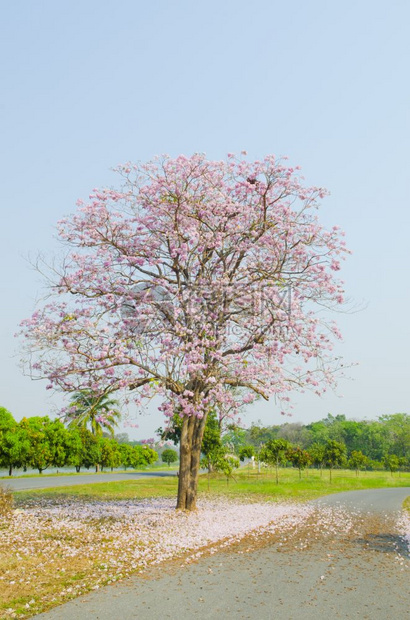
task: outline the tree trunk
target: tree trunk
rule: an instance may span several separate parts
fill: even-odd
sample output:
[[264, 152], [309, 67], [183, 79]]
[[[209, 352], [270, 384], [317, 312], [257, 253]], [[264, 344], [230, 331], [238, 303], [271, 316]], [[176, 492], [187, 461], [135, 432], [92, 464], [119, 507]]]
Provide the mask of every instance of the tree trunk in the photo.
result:
[[13, 467], [10, 463], [9, 470], [9, 476], [12, 476], [13, 468]]
[[191, 511], [196, 509], [196, 500], [202, 441], [207, 415], [206, 413], [202, 419], [197, 418], [194, 416], [184, 418], [181, 431], [180, 450], [180, 461], [178, 481], [178, 486], [177, 509]]

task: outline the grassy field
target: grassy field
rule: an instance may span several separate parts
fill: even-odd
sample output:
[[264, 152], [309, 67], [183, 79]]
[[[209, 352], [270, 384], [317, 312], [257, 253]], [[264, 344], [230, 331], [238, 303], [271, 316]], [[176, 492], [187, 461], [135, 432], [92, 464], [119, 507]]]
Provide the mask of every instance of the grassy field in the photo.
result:
[[176, 495], [177, 487], [177, 477], [171, 477], [167, 478], [157, 477], [159, 478], [140, 479], [115, 482], [99, 482], [94, 484], [90, 484], [35, 490], [16, 492], [14, 495], [16, 507], [29, 501], [33, 503], [41, 498], [74, 498], [103, 500], [107, 501], [129, 499], [140, 499], [156, 497], [168, 497]]
[[[359, 476], [349, 470], [339, 470], [333, 471], [331, 483], [327, 472], [312, 470], [303, 473], [301, 480], [297, 471], [289, 468], [280, 470], [279, 484], [276, 484], [273, 471], [265, 471], [259, 475], [255, 470], [242, 469], [235, 473], [235, 478], [227, 481], [225, 477], [218, 475], [212, 475], [209, 480], [206, 474], [200, 476], [199, 485], [199, 495], [208, 493], [236, 497], [248, 497], [257, 500], [283, 500], [306, 501], [323, 495], [357, 489], [410, 486], [410, 473], [392, 474], [386, 472], [361, 472]], [[177, 478], [165, 478], [131, 480], [120, 482], [99, 482], [99, 483], [21, 492], [15, 494], [17, 503], [42, 497], [73, 497], [108, 500], [175, 496], [177, 489]]]

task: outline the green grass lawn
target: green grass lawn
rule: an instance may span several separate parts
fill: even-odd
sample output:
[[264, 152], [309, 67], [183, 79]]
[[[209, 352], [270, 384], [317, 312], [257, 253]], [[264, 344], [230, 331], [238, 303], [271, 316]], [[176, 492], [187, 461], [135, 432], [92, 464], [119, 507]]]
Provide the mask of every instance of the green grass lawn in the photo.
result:
[[93, 484], [89, 484], [25, 491], [15, 492], [14, 496], [17, 506], [21, 501], [32, 500], [42, 497], [52, 497], [92, 499], [106, 500], [107, 501], [121, 499], [141, 499], [153, 497], [167, 497], [176, 495], [177, 487], [177, 479], [173, 477], [168, 478], [158, 477], [159, 478], [141, 479], [114, 482], [101, 482]]
[[[301, 501], [313, 499], [323, 495], [357, 489], [410, 486], [410, 473], [392, 474], [386, 472], [361, 472], [359, 476], [348, 470], [333, 470], [333, 479], [330, 483], [328, 471], [324, 471], [322, 477], [317, 469], [303, 472], [301, 480], [297, 471], [293, 469], [281, 469], [279, 476], [279, 484], [276, 484], [274, 473], [269, 470], [259, 474], [255, 471], [244, 468], [235, 473], [235, 478], [228, 481], [222, 475], [212, 475], [209, 480], [206, 474], [200, 475], [199, 486], [199, 494], [223, 495], [239, 498], [243, 497], [278, 501], [286, 499]], [[19, 492], [15, 492], [17, 502], [31, 498], [58, 496], [108, 500], [156, 497], [161, 496], [176, 496], [178, 482], [176, 477], [169, 478], [153, 478], [71, 486]]]

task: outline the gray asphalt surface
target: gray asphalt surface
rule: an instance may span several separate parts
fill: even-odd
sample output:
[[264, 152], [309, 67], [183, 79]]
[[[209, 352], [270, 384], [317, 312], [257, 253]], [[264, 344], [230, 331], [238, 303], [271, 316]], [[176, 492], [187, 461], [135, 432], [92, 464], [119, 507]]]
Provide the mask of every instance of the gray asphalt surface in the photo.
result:
[[73, 476], [51, 476], [53, 477], [42, 476], [30, 478], [28, 477], [0, 479], [0, 485], [10, 488], [15, 491], [30, 490], [48, 488], [69, 486], [96, 483], [101, 483], [113, 481], [121, 481], [151, 477], [160, 477], [176, 475], [175, 471], [168, 472], [164, 471], [153, 472], [99, 473], [101, 474], [80, 474]]
[[223, 617], [239, 620], [315, 620], [339, 618], [349, 619], [358, 618], [365, 620], [410, 619], [410, 559], [407, 548], [394, 529], [394, 519], [391, 515], [400, 509], [403, 499], [410, 495], [410, 487], [402, 489], [384, 489], [337, 494], [320, 500], [320, 505], [337, 505], [363, 511], [351, 536], [334, 534], [334, 539], [309, 540], [309, 532], [300, 532], [299, 543], [305, 535], [306, 548], [295, 550], [295, 540], [291, 538], [285, 543], [271, 540], [258, 548], [248, 549], [246, 543], [233, 547], [230, 551], [203, 558], [191, 565], [159, 568], [81, 597], [51, 611], [35, 617], [44, 620], [75, 620], [82, 618], [104, 620], [129, 620], [147, 616], [152, 619], [207, 620]]
[[404, 487], [400, 488], [372, 489], [360, 491], [352, 491], [335, 494], [320, 498], [313, 503], [319, 506], [323, 505], [337, 507], [341, 507], [349, 509], [382, 514], [393, 513], [400, 510], [405, 499], [410, 496], [410, 487]]

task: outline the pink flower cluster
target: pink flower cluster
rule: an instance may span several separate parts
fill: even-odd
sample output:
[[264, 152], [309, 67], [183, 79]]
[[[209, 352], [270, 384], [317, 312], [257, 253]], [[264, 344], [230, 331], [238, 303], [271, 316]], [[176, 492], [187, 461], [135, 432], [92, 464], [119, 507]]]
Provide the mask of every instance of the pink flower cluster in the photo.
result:
[[319, 393], [333, 383], [340, 369], [338, 360], [331, 357], [332, 341], [340, 336], [336, 326], [317, 314], [317, 305], [332, 307], [343, 302], [343, 285], [335, 276], [347, 251], [338, 227], [327, 230], [320, 226], [316, 214], [318, 201], [327, 194], [321, 187], [304, 187], [296, 169], [271, 155], [256, 163], [230, 157], [225, 161], [210, 161], [198, 154], [191, 157], [164, 158], [142, 165], [125, 164], [117, 169], [124, 182], [120, 190], [95, 190], [87, 203], [79, 202], [77, 213], [59, 223], [59, 236], [71, 248], [52, 289], [55, 298], [22, 323], [34, 373], [48, 379], [49, 385], [70, 392], [81, 389], [93, 391], [121, 390], [140, 404], [159, 394], [163, 399], [162, 411], [169, 417], [178, 409], [182, 415], [200, 417], [212, 407], [223, 406], [231, 415], [257, 397], [277, 396], [287, 402], [290, 390], [310, 388]]

